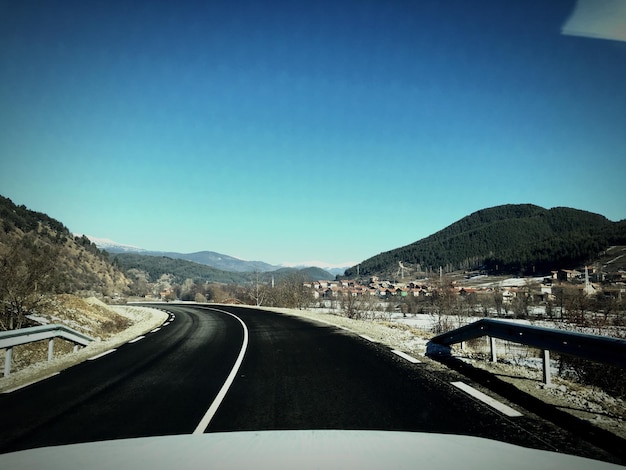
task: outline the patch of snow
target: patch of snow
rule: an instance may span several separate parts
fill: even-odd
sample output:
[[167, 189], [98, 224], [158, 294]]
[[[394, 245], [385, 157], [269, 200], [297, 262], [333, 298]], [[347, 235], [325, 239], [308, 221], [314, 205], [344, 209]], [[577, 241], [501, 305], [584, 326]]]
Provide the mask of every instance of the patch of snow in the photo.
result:
[[26, 319], [27, 318], [38, 323], [42, 325], [46, 325], [51, 323], [50, 319], [36, 314], [29, 314], [31, 315], [26, 315]]
[[337, 270], [343, 269], [344, 270], [349, 268], [358, 264], [358, 262], [331, 263], [324, 261], [316, 260], [311, 261], [295, 262], [284, 262], [280, 264], [280, 266], [287, 267], [295, 267], [299, 268], [310, 267], [317, 267], [328, 271]]
[[[129, 251], [138, 252], [147, 251], [143, 249], [132, 245], [119, 243], [107, 238], [102, 238], [96, 237], [89, 235], [85, 235], [91, 242], [95, 243], [98, 248], [103, 249], [116, 249], [124, 251]], [[73, 234], [76, 236], [81, 236], [84, 234]]]

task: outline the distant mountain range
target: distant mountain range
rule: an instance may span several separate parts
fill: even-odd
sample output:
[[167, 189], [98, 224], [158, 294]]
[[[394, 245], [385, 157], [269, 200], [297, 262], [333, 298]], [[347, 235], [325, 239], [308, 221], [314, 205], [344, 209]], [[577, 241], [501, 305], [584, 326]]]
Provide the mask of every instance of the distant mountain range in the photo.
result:
[[[345, 271], [345, 277], [383, 276], [389, 279], [408, 273], [411, 277], [418, 272], [437, 271], [441, 266], [445, 271], [478, 269], [497, 274], [546, 274], [554, 269], [579, 267], [600, 260], [603, 253], [612, 255], [617, 252], [608, 249], [612, 246], [626, 246], [626, 220], [614, 222], [599, 214], [563, 207], [548, 209], [529, 204], [495, 206], [475, 212], [432, 235], [409, 245], [374, 256]], [[127, 272], [132, 269], [143, 271], [153, 279], [170, 272], [181, 282], [189, 278], [222, 283], [270, 282], [285, 276], [299, 275], [309, 280], [333, 279], [338, 270], [324, 270], [319, 267], [277, 266], [259, 261], [245, 261], [231, 256], [209, 251], [192, 253], [158, 252], [99, 238], [71, 234], [62, 223], [44, 214], [16, 205], [9, 199], [0, 196], [0, 247], [6, 251], [14, 243], [22, 243], [25, 250], [34, 246], [52, 246], [62, 254], [60, 268], [70, 291], [93, 291], [101, 289], [105, 295], [122, 291], [130, 282], [118, 268]], [[606, 262], [606, 269], [620, 269], [620, 255]]]
[[277, 282], [292, 275], [296, 275], [303, 280], [309, 281], [334, 279], [334, 276], [320, 268], [281, 268], [276, 270], [264, 272], [239, 272], [223, 270], [192, 261], [164, 256], [151, 255], [127, 252], [109, 254], [112, 263], [128, 273], [137, 270], [146, 274], [148, 282], [155, 282], [164, 275], [171, 275], [175, 283], [182, 284], [188, 279], [203, 283], [217, 283], [247, 285], [257, 282], [268, 284], [274, 281]]
[[[243, 260], [227, 255], [211, 251], [204, 251], [189, 253], [150, 251], [135, 246], [119, 243], [109, 239], [95, 237], [88, 235], [86, 236], [101, 249], [113, 254], [130, 253], [150, 256], [165, 257], [189, 261], [209, 266], [219, 270], [243, 273], [259, 272], [262, 273], [280, 270], [287, 268], [287, 266], [269, 264], [262, 261], [249, 261]], [[297, 265], [288, 267], [293, 268], [302, 269], [312, 267], [316, 267], [328, 272], [334, 277], [336, 274], [342, 275], [348, 266], [339, 268], [332, 267], [318, 266]]]
[[554, 269], [575, 267], [594, 259], [611, 245], [626, 245], [626, 220], [612, 222], [602, 215], [566, 207], [556, 207], [549, 210], [532, 204], [510, 204], [484, 209], [471, 214], [430, 236], [406, 246], [376, 255], [345, 271], [345, 277], [366, 276], [397, 276], [399, 272], [436, 271], [441, 267], [446, 271], [480, 269], [496, 274], [518, 274], [522, 275], [545, 274]]

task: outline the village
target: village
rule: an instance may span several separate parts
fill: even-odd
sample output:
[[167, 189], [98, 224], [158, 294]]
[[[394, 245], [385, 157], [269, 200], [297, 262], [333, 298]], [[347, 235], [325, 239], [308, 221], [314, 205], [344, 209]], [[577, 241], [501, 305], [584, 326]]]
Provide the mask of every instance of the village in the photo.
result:
[[410, 280], [387, 280], [374, 276], [364, 280], [321, 280], [303, 283], [310, 290], [314, 299], [321, 304], [344, 301], [347, 297], [359, 301], [376, 301], [382, 309], [387, 304], [395, 304], [391, 308], [407, 310], [402, 304], [434, 304], [444, 296], [449, 299], [455, 297], [469, 306], [472, 311], [487, 314], [493, 313], [520, 316], [538, 312], [552, 316], [558, 312], [562, 314], [564, 309], [582, 311], [601, 310], [605, 312], [623, 310], [623, 301], [626, 297], [626, 271], [621, 270], [608, 274], [588, 265], [581, 270], [567, 269], [552, 271], [550, 276], [534, 277], [514, 277], [492, 276], [479, 273], [457, 272]]

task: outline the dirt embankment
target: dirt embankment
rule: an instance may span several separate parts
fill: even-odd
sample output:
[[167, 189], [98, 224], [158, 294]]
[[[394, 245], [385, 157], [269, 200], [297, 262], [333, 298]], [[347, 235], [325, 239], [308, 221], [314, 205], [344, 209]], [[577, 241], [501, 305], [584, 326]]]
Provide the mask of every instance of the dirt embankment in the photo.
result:
[[[161, 325], [167, 319], [167, 314], [160, 310], [143, 307], [121, 305], [117, 306], [109, 306], [95, 298], [84, 299], [70, 295], [59, 295], [47, 306], [45, 314], [33, 315], [32, 319], [42, 324], [60, 323], [96, 339], [87, 346], [73, 353], [73, 343], [60, 339], [54, 340], [54, 358], [47, 362], [48, 346], [47, 340], [14, 347], [11, 374], [7, 377], [0, 378], [0, 392], [10, 390], [39, 380], [108, 350], [116, 347]], [[5, 351], [0, 349], [0, 365], [4, 365]]]

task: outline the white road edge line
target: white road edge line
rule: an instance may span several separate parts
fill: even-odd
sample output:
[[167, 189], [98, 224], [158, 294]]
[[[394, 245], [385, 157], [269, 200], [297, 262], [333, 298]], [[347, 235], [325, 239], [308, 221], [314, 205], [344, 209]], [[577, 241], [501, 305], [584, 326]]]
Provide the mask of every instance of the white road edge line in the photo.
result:
[[202, 434], [207, 428], [227, 393], [234, 380], [243, 361], [248, 345], [248, 329], [244, 322], [238, 317], [232, 313], [216, 309], [210, 309], [227, 314], [237, 319], [241, 324], [243, 328], [244, 336], [241, 349], [233, 367], [227, 378], [219, 392], [200, 422], [195, 429], [192, 434]]
[[142, 335], [143, 336], [140, 336], [134, 339], [129, 341], [129, 343], [134, 343], [146, 337]]
[[11, 389], [6, 390], [1, 393], [6, 394], [7, 394], [21, 389], [34, 384], [41, 381], [45, 380], [49, 378], [60, 374], [60, 372], [56, 372], [45, 376], [39, 379], [35, 380], [29, 382], [13, 388]]
[[412, 363], [421, 363], [421, 361], [401, 351], [395, 349], [390, 352], [394, 353], [399, 356]]
[[151, 333], [159, 332], [158, 331], [162, 328], [158, 327], [156, 328], [152, 330], [151, 329]]
[[504, 404], [487, 395], [472, 387], [462, 382], [451, 382], [452, 385], [462, 390], [468, 394], [481, 401], [504, 414], [510, 417], [516, 417], [523, 416], [523, 414]]
[[359, 336], [367, 340], [368, 341], [372, 342], [376, 342], [375, 340], [370, 337], [366, 335], [360, 334]]
[[94, 360], [100, 358], [116, 351], [116, 349], [111, 349], [95, 356], [88, 358], [89, 361]]

